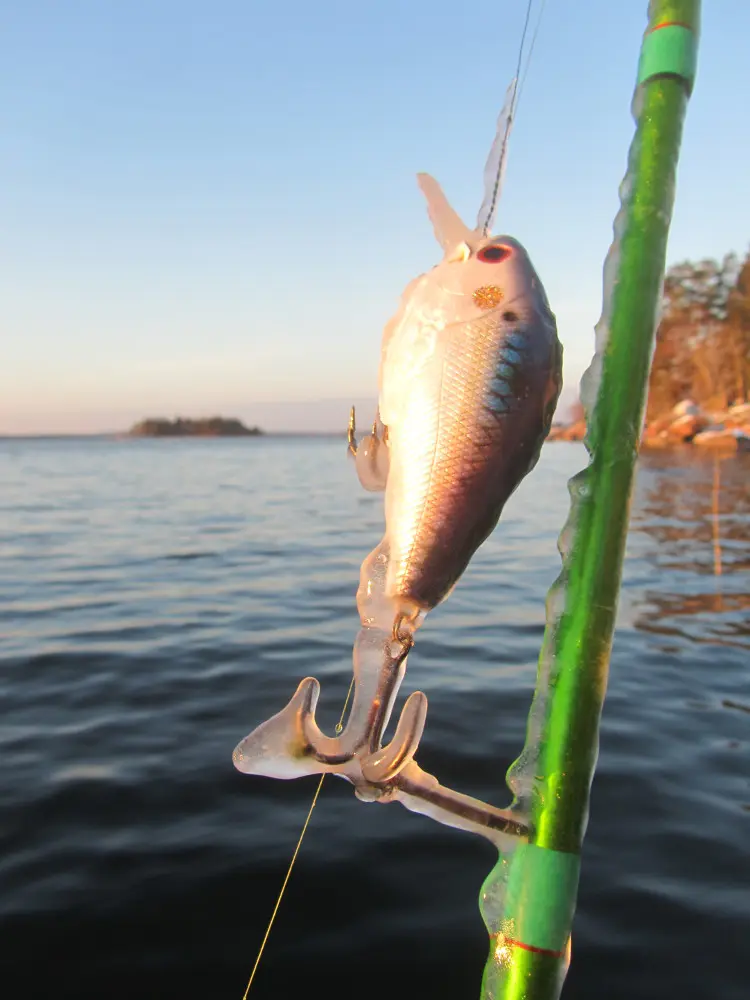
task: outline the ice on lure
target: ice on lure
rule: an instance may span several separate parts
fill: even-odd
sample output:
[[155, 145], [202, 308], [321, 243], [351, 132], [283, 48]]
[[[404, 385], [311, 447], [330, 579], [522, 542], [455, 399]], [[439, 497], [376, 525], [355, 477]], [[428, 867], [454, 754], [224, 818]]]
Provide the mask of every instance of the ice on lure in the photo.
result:
[[385, 491], [385, 532], [382, 541], [363, 563], [357, 600], [362, 625], [354, 646], [355, 695], [346, 727], [340, 737], [325, 737], [314, 720], [320, 684], [312, 677], [302, 681], [288, 706], [241, 741], [234, 753], [234, 765], [243, 772], [286, 778], [329, 771], [350, 779], [361, 799], [397, 800], [440, 821], [490, 835], [510, 815], [445, 788], [420, 768], [413, 759], [425, 722], [427, 698], [415, 691], [406, 702], [393, 738], [385, 748], [380, 744], [405, 668], [414, 633], [427, 613], [449, 594], [474, 554], [495, 527], [507, 499], [535, 465], [549, 428], [561, 387], [562, 350], [544, 289], [522, 244], [509, 236], [488, 236], [486, 224], [470, 230], [449, 205], [435, 179], [423, 173], [418, 178], [444, 259], [405, 288], [398, 310], [383, 332], [379, 379], [379, 420], [357, 447], [352, 422], [349, 444], [364, 488]]

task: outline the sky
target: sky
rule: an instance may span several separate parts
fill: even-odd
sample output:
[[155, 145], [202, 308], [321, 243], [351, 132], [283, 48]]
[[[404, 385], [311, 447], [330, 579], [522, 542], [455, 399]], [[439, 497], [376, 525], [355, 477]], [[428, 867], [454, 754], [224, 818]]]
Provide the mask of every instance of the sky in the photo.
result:
[[[120, 431], [144, 416], [236, 416], [269, 429], [343, 430], [350, 401], [375, 398], [381, 332], [409, 281], [441, 259], [414, 175], [432, 172], [459, 213], [472, 225], [483, 196], [483, 168], [507, 86], [514, 75], [526, 1], [324, 0], [273, 4], [259, 0], [0, 1], [0, 434]], [[601, 310], [601, 277], [633, 129], [630, 107], [647, 0], [547, 0], [510, 144], [506, 178], [495, 229], [524, 242], [549, 295], [565, 350], [565, 400], [572, 401], [593, 349], [593, 329]], [[698, 74], [685, 129], [667, 262], [746, 251], [750, 243], [749, 4], [743, 0], [705, 2]]]

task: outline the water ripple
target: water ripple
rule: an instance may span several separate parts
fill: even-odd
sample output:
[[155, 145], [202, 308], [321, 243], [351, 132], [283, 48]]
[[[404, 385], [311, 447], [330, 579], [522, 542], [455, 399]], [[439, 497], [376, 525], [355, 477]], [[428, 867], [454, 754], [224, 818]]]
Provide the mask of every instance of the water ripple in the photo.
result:
[[[240, 996], [309, 802], [315, 781], [281, 782], [246, 778], [231, 768], [231, 748], [250, 728], [282, 707], [305, 674], [321, 678], [320, 724], [331, 732], [349, 684], [359, 563], [381, 532], [381, 499], [361, 493], [339, 440], [256, 439], [208, 442], [96, 441], [0, 442], [0, 674], [3, 823], [0, 827], [0, 925], [7, 978], [22, 977], [27, 998]], [[568, 995], [580, 998], [746, 997], [743, 936], [750, 914], [744, 883], [750, 816], [750, 614], [750, 464], [745, 456], [721, 463], [716, 495], [713, 460], [687, 453], [646, 457], [640, 463], [585, 854]], [[494, 859], [489, 846], [400, 809], [359, 803], [344, 782], [327, 782], [256, 984], [255, 999], [306, 993], [355, 988], [359, 999], [412, 997], [417, 974], [420, 994], [476, 997], [487, 947], [476, 895]], [[545, 591], [560, 570], [555, 540], [567, 513], [566, 481], [585, 458], [578, 446], [551, 445], [448, 601], [430, 616], [412, 656], [404, 690], [425, 689], [431, 702], [419, 761], [445, 782], [501, 805], [508, 802], [503, 775], [522, 745], [543, 629]], [[387, 955], [387, 983], [378, 976]]]

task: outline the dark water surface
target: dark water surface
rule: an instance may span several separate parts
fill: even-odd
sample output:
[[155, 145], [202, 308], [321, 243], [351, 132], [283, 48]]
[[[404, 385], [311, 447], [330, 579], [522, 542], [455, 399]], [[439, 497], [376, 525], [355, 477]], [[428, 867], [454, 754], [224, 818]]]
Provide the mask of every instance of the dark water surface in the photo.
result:
[[[239, 775], [230, 764], [238, 739], [285, 704], [301, 676], [321, 679], [320, 721], [332, 730], [349, 684], [359, 563], [380, 537], [382, 499], [362, 492], [339, 440], [263, 439], [231, 441], [0, 441], [0, 956], [3, 998], [240, 998], [317, 782], [281, 782]], [[714, 460], [687, 453], [644, 458], [640, 466], [573, 942], [573, 958], [564, 997], [585, 999], [750, 998], [750, 456], [721, 462], [718, 519], [712, 513]], [[321, 996], [356, 998], [477, 998], [488, 945], [476, 898], [496, 855], [489, 844], [393, 806], [360, 804], [344, 781], [326, 781], [250, 998]], [[446, 604], [431, 615], [420, 635], [403, 690], [425, 689], [431, 703], [419, 760], [444, 783], [505, 805], [504, 771], [521, 749], [543, 627], [545, 592], [560, 568], [555, 542], [569, 505], [565, 482], [585, 460], [580, 445], [547, 445], [540, 466], [511, 501], [503, 521]]]

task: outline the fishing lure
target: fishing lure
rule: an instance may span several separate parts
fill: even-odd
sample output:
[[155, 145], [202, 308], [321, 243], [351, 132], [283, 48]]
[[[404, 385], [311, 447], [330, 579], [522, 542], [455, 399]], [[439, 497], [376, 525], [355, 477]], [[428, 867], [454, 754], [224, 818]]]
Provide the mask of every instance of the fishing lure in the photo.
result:
[[497, 843], [508, 835], [524, 835], [523, 818], [444, 787], [413, 760], [426, 721], [427, 697], [417, 690], [407, 698], [391, 742], [381, 745], [416, 633], [426, 614], [449, 595], [476, 551], [496, 526], [507, 499], [536, 464], [560, 394], [562, 351], [545, 291], [522, 244], [510, 236], [490, 236], [502, 177], [504, 152], [512, 119], [512, 94], [510, 90], [485, 169], [486, 190], [476, 227], [470, 230], [452, 209], [436, 181], [426, 173], [417, 176], [443, 256], [441, 263], [406, 286], [398, 309], [383, 333], [379, 378], [379, 410], [371, 433], [357, 444], [354, 410], [350, 416], [349, 445], [363, 487], [385, 493], [385, 532], [381, 542], [362, 563], [357, 601], [361, 624], [353, 650], [354, 690], [351, 712], [345, 730], [335, 737], [324, 736], [314, 718], [321, 685], [315, 678], [305, 678], [286, 707], [247, 736], [234, 750], [233, 761], [241, 772], [287, 779], [327, 771], [350, 780], [361, 800], [395, 801], [447, 824], [480, 833]]

